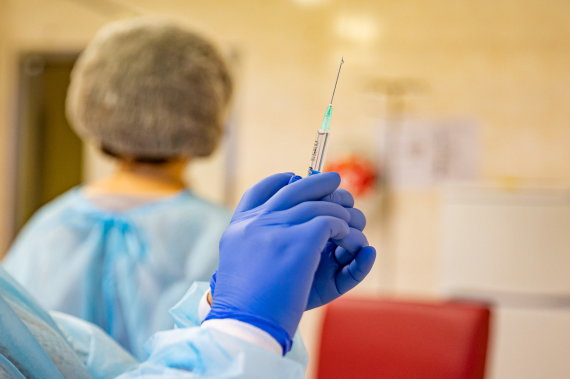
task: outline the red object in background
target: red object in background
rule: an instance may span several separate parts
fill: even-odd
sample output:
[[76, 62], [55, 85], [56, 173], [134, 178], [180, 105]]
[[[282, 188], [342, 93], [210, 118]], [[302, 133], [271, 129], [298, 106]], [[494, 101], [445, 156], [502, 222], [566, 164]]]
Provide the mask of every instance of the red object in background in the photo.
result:
[[327, 164], [325, 171], [333, 171], [339, 173], [342, 180], [341, 187], [346, 189], [355, 196], [360, 196], [364, 195], [372, 189], [375, 183], [377, 175], [374, 167], [371, 162], [364, 158], [353, 155], [335, 160]]
[[484, 305], [459, 302], [413, 302], [377, 299], [359, 299], [349, 298], [334, 301], [327, 307], [322, 330], [318, 368], [318, 378], [323, 379], [351, 378], [428, 379], [484, 379], [490, 321], [490, 309]]

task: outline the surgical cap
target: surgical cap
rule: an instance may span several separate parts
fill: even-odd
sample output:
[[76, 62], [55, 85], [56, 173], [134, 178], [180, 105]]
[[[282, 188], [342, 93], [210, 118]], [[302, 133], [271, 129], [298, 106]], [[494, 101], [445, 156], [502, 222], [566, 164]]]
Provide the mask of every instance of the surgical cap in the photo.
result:
[[67, 98], [67, 115], [76, 132], [83, 138], [92, 140], [100, 146], [120, 156], [152, 158], [197, 157], [206, 156], [212, 153], [221, 137], [225, 110], [231, 96], [232, 84], [226, 64], [214, 46], [198, 35], [168, 21], [148, 18], [142, 18], [112, 23], [100, 30], [79, 58], [73, 70]]

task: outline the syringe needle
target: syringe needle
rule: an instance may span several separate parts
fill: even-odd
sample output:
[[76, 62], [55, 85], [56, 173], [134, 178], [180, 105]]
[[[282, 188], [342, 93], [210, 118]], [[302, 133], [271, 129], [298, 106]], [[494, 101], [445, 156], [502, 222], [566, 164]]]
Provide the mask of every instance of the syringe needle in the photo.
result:
[[308, 171], [308, 175], [312, 175], [320, 173], [323, 169], [326, 150], [330, 127], [330, 123], [332, 115], [333, 103], [335, 93], [344, 59], [341, 56], [341, 60], [334, 85], [330, 103], [328, 105], [319, 130], [317, 132], [317, 136], [313, 146], [310, 163]]
[[342, 56], [341, 59], [341, 60], [337, 74], [337, 75], [333, 89], [333, 91], [330, 102], [329, 104], [332, 105], [336, 89], [339, 78], [340, 73], [344, 60]]

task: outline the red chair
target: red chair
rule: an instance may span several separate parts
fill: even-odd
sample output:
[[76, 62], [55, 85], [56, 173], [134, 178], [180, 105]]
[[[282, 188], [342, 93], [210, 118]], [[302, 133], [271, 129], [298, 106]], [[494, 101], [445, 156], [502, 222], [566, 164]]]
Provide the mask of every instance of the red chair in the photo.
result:
[[485, 366], [490, 324], [490, 309], [485, 305], [462, 302], [414, 302], [390, 300], [346, 298], [331, 303], [326, 310], [322, 330], [318, 370], [318, 378], [325, 379], [347, 378], [428, 379], [482, 379], [485, 375]]

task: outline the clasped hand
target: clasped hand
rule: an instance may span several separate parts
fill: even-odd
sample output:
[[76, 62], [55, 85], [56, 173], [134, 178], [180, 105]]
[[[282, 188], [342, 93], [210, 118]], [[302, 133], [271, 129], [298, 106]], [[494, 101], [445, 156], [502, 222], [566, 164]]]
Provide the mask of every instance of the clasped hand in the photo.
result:
[[292, 337], [304, 311], [327, 303], [345, 293], [363, 280], [370, 270], [375, 258], [375, 249], [369, 246], [362, 232], [365, 225], [364, 215], [359, 210], [352, 208], [354, 200], [347, 191], [337, 190], [341, 178], [335, 173], [326, 173], [312, 176], [299, 180], [290, 173], [272, 175], [258, 183], [243, 196], [220, 243], [220, 261], [218, 270], [212, 281], [213, 304], [207, 319], [232, 318], [249, 323], [268, 332], [282, 345], [284, 352], [290, 350]]

